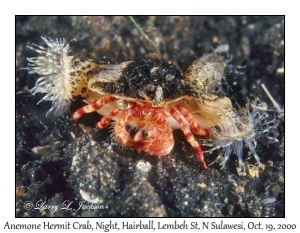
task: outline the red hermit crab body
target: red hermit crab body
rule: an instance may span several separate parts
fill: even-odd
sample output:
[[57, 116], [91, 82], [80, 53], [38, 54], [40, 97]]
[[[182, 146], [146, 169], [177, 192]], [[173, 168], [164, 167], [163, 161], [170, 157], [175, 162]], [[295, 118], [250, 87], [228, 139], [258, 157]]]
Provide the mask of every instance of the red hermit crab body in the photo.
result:
[[[195, 139], [191, 130], [195, 133], [204, 136], [209, 136], [209, 131], [201, 128], [194, 118], [185, 107], [179, 103], [186, 99], [184, 95], [193, 94], [193, 89], [188, 82], [186, 82], [180, 70], [176, 65], [167, 62], [152, 54], [141, 59], [125, 64], [119, 64], [123, 68], [111, 67], [106, 67], [106, 72], [104, 76], [100, 73], [89, 81], [89, 86], [91, 90], [99, 93], [102, 97], [88, 105], [81, 108], [74, 113], [73, 120], [76, 121], [84, 114], [100, 110], [105, 106], [109, 105], [111, 110], [105, 113], [101, 121], [97, 123], [96, 127], [103, 128], [107, 126], [111, 119], [115, 119], [114, 128], [116, 139], [125, 146], [150, 155], [157, 156], [162, 156], [170, 153], [174, 145], [173, 130], [175, 121], [181, 129], [189, 142], [195, 150], [198, 158], [203, 167], [207, 168], [201, 147]], [[108, 72], [115, 73], [117, 69], [120, 73], [118, 76], [108, 75]], [[120, 93], [118, 96], [114, 93]], [[137, 79], [139, 82], [134, 83]], [[176, 89], [174, 84], [177, 84]]]

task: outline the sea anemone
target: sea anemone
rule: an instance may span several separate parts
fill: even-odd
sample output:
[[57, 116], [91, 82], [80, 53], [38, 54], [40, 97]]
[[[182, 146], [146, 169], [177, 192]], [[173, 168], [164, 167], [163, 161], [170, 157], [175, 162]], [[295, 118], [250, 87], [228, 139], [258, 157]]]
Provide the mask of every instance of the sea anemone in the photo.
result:
[[43, 101], [52, 101], [52, 106], [47, 113], [46, 116], [51, 112], [55, 115], [59, 115], [65, 111], [67, 104], [72, 98], [70, 91], [69, 79], [65, 77], [69, 72], [69, 63], [72, 57], [68, 56], [68, 52], [69, 44], [66, 44], [64, 39], [60, 39], [52, 40], [51, 38], [47, 38], [41, 37], [41, 39], [47, 44], [47, 48], [33, 43], [32, 46], [26, 46], [30, 49], [40, 54], [41, 55], [37, 57], [27, 58], [28, 62], [28, 67], [26, 68], [31, 75], [35, 73], [41, 76], [36, 82], [34, 87], [30, 90], [33, 95], [37, 93], [41, 93], [46, 94], [37, 104]]
[[[243, 148], [245, 144], [253, 155], [257, 162], [260, 167], [261, 165], [260, 159], [255, 149], [257, 144], [256, 139], [263, 136], [266, 133], [270, 132], [277, 127], [275, 116], [272, 120], [267, 120], [267, 116], [259, 111], [255, 104], [251, 106], [250, 105], [249, 99], [244, 113], [240, 114], [237, 111], [233, 110], [231, 116], [234, 115], [236, 117], [231, 117], [227, 120], [222, 122], [220, 125], [216, 126], [211, 129], [212, 139], [205, 140], [202, 144], [213, 147], [205, 152], [211, 153], [217, 149], [222, 149], [223, 151], [224, 158], [222, 162], [222, 167], [224, 167], [232, 152], [238, 156], [239, 167], [241, 171], [245, 172], [245, 166], [243, 162]], [[249, 110], [252, 106], [252, 111]]]

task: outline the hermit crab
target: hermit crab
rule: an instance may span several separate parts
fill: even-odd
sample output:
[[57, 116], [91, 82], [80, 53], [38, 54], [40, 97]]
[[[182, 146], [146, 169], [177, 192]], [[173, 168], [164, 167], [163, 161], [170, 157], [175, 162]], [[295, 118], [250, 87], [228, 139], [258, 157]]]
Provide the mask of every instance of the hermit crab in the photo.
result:
[[[207, 165], [199, 142], [212, 147], [208, 152], [221, 148], [225, 149], [223, 166], [233, 151], [238, 156], [240, 169], [244, 169], [243, 160], [243, 144], [247, 145], [257, 161], [260, 165], [259, 157], [255, 151], [256, 143], [256, 138], [273, 129], [275, 120], [267, 122], [254, 106], [251, 113], [249, 103], [244, 114], [240, 115], [232, 106], [230, 99], [219, 94], [221, 89], [221, 84], [227, 63], [223, 57], [216, 53], [205, 54], [193, 62], [183, 73], [177, 64], [166, 61], [155, 54], [150, 54], [138, 59], [117, 64], [105, 64], [88, 59], [69, 56], [69, 47], [63, 39], [54, 40], [41, 37], [48, 47], [44, 47], [34, 44], [28, 48], [40, 53], [40, 57], [28, 58], [29, 63], [28, 67], [29, 73], [36, 73], [42, 76], [31, 90], [32, 94], [41, 93], [46, 94], [41, 100], [53, 101], [53, 106], [47, 113], [61, 114], [75, 97], [82, 97], [88, 104], [74, 112], [72, 119], [76, 122], [84, 115], [96, 111], [104, 117], [95, 125], [100, 129], [108, 126], [111, 121], [113, 125], [116, 138], [121, 144], [138, 152], [154, 156], [163, 156], [169, 154], [174, 146], [173, 129], [180, 128], [188, 141], [194, 149], [198, 159], [203, 168], [207, 170]], [[201, 136], [201, 140], [195, 139], [194, 134]]]

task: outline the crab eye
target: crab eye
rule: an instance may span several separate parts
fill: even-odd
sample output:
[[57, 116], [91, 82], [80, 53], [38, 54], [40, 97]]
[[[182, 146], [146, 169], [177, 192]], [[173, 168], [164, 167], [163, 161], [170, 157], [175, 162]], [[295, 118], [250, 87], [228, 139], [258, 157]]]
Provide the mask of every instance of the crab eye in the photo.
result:
[[122, 110], [128, 109], [129, 107], [129, 105], [126, 101], [122, 100], [118, 100], [117, 103], [117, 107]]

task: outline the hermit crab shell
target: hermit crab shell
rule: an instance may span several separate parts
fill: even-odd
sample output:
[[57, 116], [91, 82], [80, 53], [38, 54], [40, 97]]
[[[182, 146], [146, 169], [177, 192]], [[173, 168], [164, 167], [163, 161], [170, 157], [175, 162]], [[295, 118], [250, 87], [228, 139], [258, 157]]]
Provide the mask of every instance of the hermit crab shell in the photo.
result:
[[[197, 120], [203, 128], [209, 128], [218, 125], [228, 113], [232, 111], [231, 101], [225, 97], [219, 97], [208, 92], [219, 82], [223, 76], [224, 68], [223, 58], [215, 54], [208, 54], [195, 61], [185, 72], [183, 75], [178, 65], [166, 61], [155, 54], [150, 54], [143, 58], [118, 64], [109, 65], [100, 65], [100, 69], [94, 73], [88, 84], [88, 89], [100, 95], [111, 95], [120, 99], [132, 101], [151, 101], [154, 106], [176, 107], [177, 104], [184, 106]], [[108, 105], [98, 113], [105, 114], [117, 106], [110, 106]], [[95, 95], [93, 99], [89, 98], [88, 103], [100, 97]]]
[[88, 87], [93, 91], [105, 95], [111, 95], [122, 98], [138, 100], [139, 101], [151, 101], [154, 106], [158, 106], [166, 102], [173, 101], [187, 95], [193, 95], [194, 89], [185, 79], [178, 65], [168, 62], [154, 54], [150, 54], [143, 58], [128, 62], [126, 62], [116, 65], [101, 65], [101, 68], [98, 74], [95, 74], [93, 78], [89, 82]]

